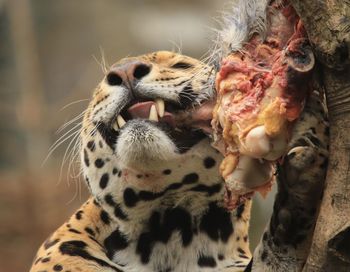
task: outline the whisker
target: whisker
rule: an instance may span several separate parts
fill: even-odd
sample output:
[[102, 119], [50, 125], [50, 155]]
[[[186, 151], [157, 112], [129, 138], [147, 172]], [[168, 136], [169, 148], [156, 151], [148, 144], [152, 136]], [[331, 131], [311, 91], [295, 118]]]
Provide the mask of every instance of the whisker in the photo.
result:
[[82, 99], [71, 102], [61, 108], [59, 111], [62, 111], [69, 107], [73, 105], [81, 102], [87, 101], [89, 100], [87, 97], [86, 99]]
[[[73, 143], [73, 147], [76, 143], [77, 142], [79, 142], [80, 130], [79, 130], [74, 133], [74, 136], [70, 141], [67, 147], [63, 156], [63, 157], [60, 169], [60, 179], [61, 181], [63, 170], [64, 170], [64, 166], [67, 161], [70, 157], [70, 155], [73, 151], [74, 153], [74, 149], [70, 149]], [[70, 169], [68, 166], [68, 174], [70, 170]]]
[[68, 169], [68, 173], [70, 173], [72, 169], [73, 175], [74, 175], [76, 168], [74, 165], [74, 164], [78, 164], [78, 166], [81, 166], [80, 155], [81, 145], [81, 141], [78, 139], [76, 142], [69, 155], [69, 162]]
[[75, 191], [73, 197], [65, 204], [68, 205], [70, 204], [76, 199], [77, 195], [77, 186], [78, 186], [76, 182], [75, 185]]
[[[80, 114], [73, 118], [69, 121], [62, 125], [56, 132], [56, 134], [58, 134], [62, 131], [67, 127], [76, 121], [77, 121], [81, 118], [83, 117], [87, 110], [84, 110], [84, 111], [80, 113]], [[80, 124], [80, 121], [79, 122]]]
[[76, 132], [73, 131], [78, 128], [81, 125], [79, 124], [78, 124], [76, 125], [63, 135], [57, 140], [56, 140], [54, 144], [50, 147], [49, 152], [44, 160], [41, 165], [43, 167], [49, 158], [56, 149], [63, 143], [75, 135]]
[[182, 51], [182, 41], [181, 37], [179, 37], [180, 39], [180, 44], [179, 44], [176, 42], [172, 40], [169, 40], [170, 43], [174, 46], [171, 51], [179, 54], [183, 54], [181, 53]]
[[107, 61], [106, 60], [104, 51], [102, 47], [101, 46], [99, 47], [101, 56], [101, 61], [98, 60], [94, 55], [92, 56], [97, 63], [101, 68], [102, 71], [104, 75], [106, 75], [109, 69], [107, 68], [111, 66], [107, 63]]

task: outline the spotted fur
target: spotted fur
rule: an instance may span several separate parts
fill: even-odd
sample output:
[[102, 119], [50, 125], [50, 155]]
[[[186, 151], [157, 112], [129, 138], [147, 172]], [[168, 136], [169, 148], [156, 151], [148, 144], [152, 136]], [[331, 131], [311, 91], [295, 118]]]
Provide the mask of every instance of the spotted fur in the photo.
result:
[[[168, 52], [159, 52], [151, 54], [122, 60], [111, 67], [108, 73], [96, 89], [83, 122], [81, 152], [83, 174], [92, 196], [83, 206], [42, 245], [34, 261], [31, 271], [158, 271], [180, 272], [191, 271], [242, 271], [251, 258], [248, 243], [248, 228], [251, 204], [249, 200], [232, 213], [223, 208], [223, 182], [218, 170], [222, 155], [211, 147], [209, 137], [197, 128], [178, 124], [175, 133], [173, 129], [156, 122], [143, 119], [131, 119], [120, 129], [113, 128], [116, 116], [135, 100], [153, 100], [157, 98], [165, 99], [166, 110], [173, 111], [174, 115], [190, 111], [207, 100], [213, 98], [214, 94], [210, 84], [214, 77], [212, 69], [198, 60]], [[140, 66], [144, 67], [143, 73], [134, 73]]]

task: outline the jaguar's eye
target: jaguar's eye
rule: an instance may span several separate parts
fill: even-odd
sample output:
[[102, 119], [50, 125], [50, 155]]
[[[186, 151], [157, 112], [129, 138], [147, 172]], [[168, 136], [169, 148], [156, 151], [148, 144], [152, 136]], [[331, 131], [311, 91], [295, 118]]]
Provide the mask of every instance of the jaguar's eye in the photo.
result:
[[171, 68], [180, 69], [186, 69], [193, 68], [193, 65], [188, 63], [183, 62], [179, 62], [171, 66]]

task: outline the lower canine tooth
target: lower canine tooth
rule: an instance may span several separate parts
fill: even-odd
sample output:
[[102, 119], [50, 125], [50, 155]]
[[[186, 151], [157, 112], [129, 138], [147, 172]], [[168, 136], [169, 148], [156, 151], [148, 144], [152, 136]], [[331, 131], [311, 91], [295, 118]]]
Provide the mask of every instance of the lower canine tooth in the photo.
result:
[[113, 128], [115, 131], [119, 130], [119, 127], [117, 122], [116, 120], [113, 124]]
[[117, 118], [117, 122], [120, 128], [122, 128], [126, 123], [122, 116], [120, 115], [118, 115]]
[[154, 121], [158, 121], [158, 116], [157, 111], [155, 105], [152, 105], [150, 111], [149, 116], [149, 120]]
[[159, 117], [163, 118], [162, 117], [164, 116], [165, 108], [164, 100], [162, 99], [156, 99], [155, 101]]

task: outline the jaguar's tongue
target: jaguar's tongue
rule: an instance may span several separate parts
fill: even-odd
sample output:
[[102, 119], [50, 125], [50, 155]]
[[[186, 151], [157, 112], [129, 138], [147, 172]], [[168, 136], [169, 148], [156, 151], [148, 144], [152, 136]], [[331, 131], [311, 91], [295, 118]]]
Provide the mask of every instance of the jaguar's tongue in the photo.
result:
[[133, 119], [136, 118], [148, 119], [150, 114], [150, 110], [153, 104], [155, 107], [155, 103], [152, 101], [146, 101], [148, 102], [143, 102], [137, 103], [132, 106], [127, 110]]
[[166, 111], [162, 112], [154, 101], [145, 101], [147, 102], [143, 102], [137, 103], [133, 105], [127, 110], [130, 115], [131, 115], [132, 119], [140, 118], [143, 119], [148, 119], [154, 121], [160, 121], [165, 122], [172, 126], [174, 126], [174, 119], [172, 114]]

